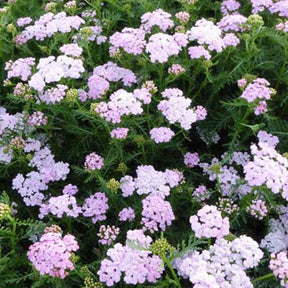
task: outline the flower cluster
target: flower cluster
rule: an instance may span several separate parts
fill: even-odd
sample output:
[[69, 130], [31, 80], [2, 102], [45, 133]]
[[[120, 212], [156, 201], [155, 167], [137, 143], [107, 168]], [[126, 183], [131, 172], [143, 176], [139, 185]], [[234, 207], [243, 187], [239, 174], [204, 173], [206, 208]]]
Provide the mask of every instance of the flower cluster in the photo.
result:
[[204, 237], [208, 238], [212, 237], [221, 238], [229, 234], [230, 225], [229, 224], [229, 219], [226, 217], [222, 219], [221, 213], [216, 206], [206, 205], [198, 211], [196, 215], [191, 216], [189, 221], [191, 225], [191, 229], [195, 232], [195, 236], [198, 238]]
[[169, 142], [171, 139], [175, 134], [170, 128], [162, 127], [158, 127], [160, 128], [154, 128], [150, 130], [150, 135], [152, 140], [154, 140], [154, 142], [158, 144], [159, 143]]
[[190, 107], [192, 101], [188, 98], [184, 97], [183, 93], [180, 89], [176, 88], [167, 88], [162, 93], [163, 98], [167, 98], [167, 100], [161, 100], [157, 107], [171, 124], [179, 123], [181, 127], [185, 130], [191, 129], [192, 124], [198, 120], [196, 111]]
[[52, 37], [56, 32], [64, 33], [68, 33], [72, 31], [72, 28], [78, 30], [82, 24], [86, 23], [82, 18], [76, 15], [74, 16], [68, 16], [64, 11], [54, 15], [54, 14], [50, 12], [40, 16], [39, 20], [35, 21], [34, 25], [27, 26], [24, 30], [20, 35], [27, 41], [34, 38], [38, 41], [42, 41], [48, 37]]
[[82, 209], [77, 204], [76, 199], [74, 196], [67, 194], [66, 194], [54, 197], [50, 197], [47, 202], [43, 203], [40, 207], [40, 213], [38, 217], [41, 219], [45, 216], [49, 214], [55, 215], [56, 217], [61, 218], [62, 218], [64, 214], [71, 217], [76, 218], [82, 213]]
[[65, 180], [70, 170], [69, 168], [69, 164], [61, 162], [55, 162], [54, 157], [48, 147], [41, 148], [41, 144], [37, 141], [33, 141], [25, 145], [25, 153], [35, 151], [34, 155], [28, 164], [32, 167], [36, 167], [39, 171], [33, 171], [28, 173], [25, 177], [20, 173], [17, 174], [12, 183], [14, 189], [22, 196], [23, 200], [27, 206], [41, 205], [44, 198], [44, 194], [42, 192], [47, 190], [49, 182], [53, 182], [61, 180]]
[[176, 34], [172, 36], [167, 34], [161, 33], [151, 35], [146, 46], [146, 52], [150, 54], [150, 59], [152, 63], [156, 62], [163, 63], [167, 62], [169, 57], [173, 55], [178, 55], [183, 47], [184, 47], [188, 44], [187, 37], [185, 34], [181, 33]]
[[196, 152], [192, 153], [188, 152], [184, 155], [184, 163], [187, 167], [192, 168], [198, 165], [200, 161], [198, 153]]
[[274, 145], [271, 146], [271, 140], [267, 140], [267, 142], [262, 142], [259, 140], [258, 144], [251, 144], [251, 152], [254, 157], [253, 161], [249, 161], [244, 167], [245, 178], [250, 186], [260, 186], [265, 184], [274, 194], [280, 193], [284, 199], [288, 199], [288, 170], [287, 172], [288, 164], [288, 159], [277, 152]]
[[7, 75], [7, 79], [10, 79], [14, 77], [18, 77], [23, 81], [27, 81], [27, 79], [31, 76], [32, 72], [32, 68], [35, 64], [35, 59], [31, 57], [27, 57], [29, 58], [20, 58], [17, 60], [13, 62], [11, 60], [7, 62], [5, 66], [5, 70], [8, 71]]
[[275, 94], [275, 90], [270, 88], [269, 89], [270, 84], [266, 79], [262, 78], [257, 78], [251, 83], [247, 85], [247, 86], [240, 97], [246, 99], [248, 103], [255, 103], [256, 105], [254, 108], [255, 115], [263, 114], [264, 113], [268, 111], [266, 107], [267, 107], [267, 104], [265, 100], [270, 100], [271, 96]]
[[105, 225], [101, 225], [99, 229], [99, 233], [97, 235], [100, 239], [98, 240], [99, 244], [106, 245], [111, 245], [113, 241], [115, 241], [117, 236], [120, 232], [120, 230], [119, 228], [114, 226], [110, 227], [110, 225], [106, 226]]
[[142, 15], [141, 20], [141, 29], [142, 29], [147, 33], [151, 33], [151, 29], [155, 26], [159, 27], [163, 32], [165, 32], [169, 29], [174, 27], [174, 22], [169, 18], [171, 18], [171, 14], [166, 12], [161, 9], [158, 9], [152, 12], [148, 12]]
[[167, 169], [163, 172], [155, 170], [153, 166], [149, 165], [142, 165], [138, 166], [136, 172], [137, 176], [134, 180], [131, 176], [125, 176], [120, 179], [121, 188], [123, 195], [123, 197], [127, 197], [133, 194], [136, 189], [137, 194], [141, 195], [144, 194], [150, 194], [161, 197], [163, 199], [170, 194], [171, 188], [178, 186], [183, 179], [183, 174], [176, 170], [175, 171]]
[[221, 3], [221, 12], [225, 15], [230, 14], [237, 13], [237, 11], [240, 7], [241, 5], [238, 1], [232, 0], [226, 0]]
[[186, 278], [197, 287], [211, 287], [216, 288], [229, 287], [234, 288], [243, 287], [252, 288], [253, 286], [248, 276], [246, 275], [245, 270], [257, 266], [263, 256], [263, 252], [259, 248], [257, 242], [246, 236], [241, 236], [230, 242], [224, 239], [217, 239], [215, 243], [209, 250], [205, 250], [201, 253], [194, 251], [174, 260], [174, 267], [178, 270], [178, 274]]
[[46, 125], [48, 120], [47, 116], [45, 116], [43, 112], [39, 111], [37, 111], [30, 115], [28, 119], [28, 123], [32, 126], [42, 126]]
[[126, 138], [129, 131], [129, 128], [123, 128], [120, 127], [113, 129], [110, 133], [111, 138], [121, 139], [125, 139]]
[[76, 252], [79, 248], [78, 244], [74, 236], [70, 234], [68, 234], [62, 237], [61, 232], [50, 232], [48, 231], [43, 234], [38, 242], [36, 242], [30, 246], [27, 254], [29, 259], [32, 263], [36, 269], [42, 275], [49, 275], [53, 277], [58, 277], [65, 278], [69, 273], [69, 271], [74, 270], [74, 266], [71, 260], [71, 252]]
[[264, 200], [259, 199], [257, 200], [253, 200], [251, 205], [247, 207], [246, 211], [256, 218], [260, 220], [261, 220], [267, 215], [268, 211]]
[[110, 100], [108, 103], [104, 102], [100, 102], [96, 107], [94, 111], [107, 121], [111, 121], [114, 124], [121, 122], [121, 117], [130, 114], [134, 115], [138, 115], [143, 112], [142, 103], [132, 93], [128, 92], [123, 89], [119, 89], [110, 96]]
[[270, 262], [269, 267], [273, 272], [273, 274], [277, 277], [281, 279], [281, 283], [282, 287], [287, 287], [288, 283], [288, 272], [287, 268], [288, 262], [287, 253], [285, 252], [281, 252], [277, 254], [272, 253]]
[[144, 230], [148, 230], [152, 233], [159, 230], [159, 227], [163, 231], [165, 231], [167, 226], [170, 226], [175, 218], [170, 202], [164, 200], [158, 196], [149, 195], [144, 199], [142, 200], [142, 204], [143, 208], [142, 213], [142, 218], [141, 222]]
[[46, 58], [41, 58], [36, 68], [38, 71], [34, 74], [32, 76], [28, 83], [30, 84], [28, 85], [41, 93], [44, 89], [46, 83], [59, 82], [63, 78], [69, 78], [78, 79], [85, 70], [83, 65], [83, 61], [80, 59], [75, 59], [69, 56], [64, 55], [60, 55], [56, 59], [55, 56], [50, 56]]
[[115, 32], [110, 38], [110, 42], [112, 45], [110, 49], [117, 49], [121, 48], [127, 53], [135, 55], [141, 54], [146, 45], [145, 36], [145, 31], [141, 29], [125, 28], [124, 28], [121, 33], [119, 32]]
[[103, 167], [104, 163], [104, 159], [100, 156], [94, 152], [93, 152], [86, 156], [84, 165], [86, 170], [89, 172], [96, 170], [99, 170]]
[[134, 220], [136, 215], [135, 216], [135, 211], [130, 207], [126, 208], [124, 208], [119, 212], [118, 216], [120, 221], [129, 221], [129, 222]]
[[83, 216], [88, 217], [92, 217], [92, 221], [94, 224], [98, 221], [102, 221], [106, 219], [106, 214], [105, 214], [109, 207], [107, 203], [108, 203], [108, 199], [103, 192], [96, 192], [96, 193], [85, 199], [83, 206], [82, 205]]
[[102, 260], [100, 269], [97, 273], [100, 281], [105, 283], [109, 287], [113, 286], [116, 283], [120, 282], [122, 273], [124, 273], [123, 279], [125, 283], [134, 285], [138, 284], [142, 284], [146, 281], [154, 283], [160, 278], [164, 270], [161, 259], [156, 255], [150, 255], [152, 254], [149, 250], [145, 250], [142, 248], [149, 248], [150, 244], [152, 240], [149, 236], [145, 236], [141, 231], [134, 230], [134, 231], [127, 232], [127, 239], [129, 244], [124, 246], [119, 243], [115, 244], [113, 248], [108, 249], [107, 254], [108, 258]]

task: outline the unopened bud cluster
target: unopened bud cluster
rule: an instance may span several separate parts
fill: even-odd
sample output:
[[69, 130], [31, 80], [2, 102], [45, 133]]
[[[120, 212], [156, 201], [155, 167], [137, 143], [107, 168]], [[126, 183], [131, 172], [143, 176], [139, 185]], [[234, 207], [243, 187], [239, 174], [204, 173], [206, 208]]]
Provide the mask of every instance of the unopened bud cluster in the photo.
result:
[[153, 254], [158, 255], [161, 259], [166, 258], [167, 255], [172, 254], [175, 252], [175, 247], [169, 244], [166, 238], [159, 238], [161, 239], [157, 239], [154, 243], [151, 244], [150, 248], [153, 253]]

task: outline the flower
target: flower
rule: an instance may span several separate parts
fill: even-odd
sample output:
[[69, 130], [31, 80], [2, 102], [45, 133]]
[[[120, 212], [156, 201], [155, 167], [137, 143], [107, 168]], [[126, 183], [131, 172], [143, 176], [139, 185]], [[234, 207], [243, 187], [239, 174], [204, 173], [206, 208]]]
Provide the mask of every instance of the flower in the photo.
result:
[[104, 159], [100, 156], [94, 152], [93, 152], [86, 156], [84, 165], [86, 170], [89, 172], [96, 170], [99, 170], [103, 167], [104, 163]]

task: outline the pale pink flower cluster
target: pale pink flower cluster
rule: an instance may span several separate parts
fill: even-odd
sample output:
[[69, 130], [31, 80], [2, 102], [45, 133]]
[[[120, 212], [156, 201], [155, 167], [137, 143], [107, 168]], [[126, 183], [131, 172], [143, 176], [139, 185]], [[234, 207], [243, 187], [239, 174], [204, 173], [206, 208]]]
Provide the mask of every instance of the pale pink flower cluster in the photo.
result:
[[181, 65], [177, 64], [172, 64], [172, 65], [170, 68], [169, 66], [168, 73], [174, 76], [176, 76], [180, 74], [185, 72], [186, 71], [185, 68], [184, 69]]
[[44, 88], [46, 83], [58, 82], [64, 78], [69, 78], [78, 79], [85, 70], [83, 65], [83, 61], [80, 59], [75, 59], [71, 57], [65, 55], [61, 55], [56, 58], [54, 56], [50, 56], [46, 58], [41, 58], [36, 68], [38, 70], [31, 78], [29, 82], [29, 86], [40, 92], [42, 92]]
[[195, 107], [195, 110], [197, 121], [204, 120], [205, 120], [207, 115], [207, 111], [206, 108], [205, 108], [202, 106], [199, 105]]
[[158, 144], [159, 143], [166, 143], [170, 141], [171, 139], [175, 134], [170, 128], [164, 127], [160, 127], [158, 128], [154, 128], [150, 130], [150, 136], [153, 141]]
[[95, 112], [100, 115], [100, 117], [104, 118], [108, 121], [112, 122], [114, 124], [121, 122], [121, 117], [127, 115], [140, 115], [143, 111], [142, 107], [142, 103], [135, 97], [133, 93], [125, 91], [124, 89], [119, 89], [110, 96], [108, 103], [104, 102], [100, 102], [95, 109]]
[[30, 17], [20, 17], [22, 18], [18, 18], [17, 21], [17, 25], [20, 27], [28, 25], [32, 22], [32, 18]]
[[85, 199], [83, 206], [82, 205], [83, 216], [88, 217], [92, 217], [92, 221], [94, 224], [98, 221], [101, 221], [106, 220], [106, 214], [105, 214], [109, 207], [107, 203], [108, 203], [108, 199], [103, 192], [96, 192], [96, 193]]
[[12, 131], [16, 129], [20, 122], [20, 114], [14, 114], [14, 115], [7, 113], [6, 109], [2, 107], [0, 107], [0, 133], [1, 137], [5, 137], [3, 136], [10, 134], [11, 132]]
[[90, 172], [95, 170], [99, 170], [103, 167], [104, 163], [104, 159], [100, 156], [94, 152], [93, 152], [86, 156], [84, 165], [86, 170]]
[[73, 1], [67, 1], [69, 2], [65, 3], [64, 7], [67, 9], [75, 9], [77, 7], [77, 3], [76, 0], [71, 0]]
[[71, 260], [72, 252], [76, 252], [79, 248], [78, 244], [74, 236], [70, 234], [66, 234], [63, 238], [60, 232], [45, 232], [41, 237], [39, 241], [31, 245], [27, 254], [29, 261], [31, 261], [36, 270], [40, 272], [41, 275], [49, 275], [53, 277], [57, 277], [64, 278], [68, 275], [70, 271], [74, 270], [74, 266]]
[[135, 190], [135, 183], [132, 176], [130, 176], [126, 175], [120, 179], [120, 188], [122, 192], [122, 196], [125, 197], [131, 196]]
[[224, 15], [237, 13], [237, 11], [240, 7], [241, 5], [238, 1], [232, 0], [226, 0], [221, 3], [221, 11]]
[[34, 25], [27, 26], [24, 30], [20, 35], [22, 35], [26, 38], [26, 42], [34, 37], [38, 41], [42, 41], [46, 38], [51, 37], [58, 32], [63, 33], [67, 33], [71, 32], [73, 28], [79, 30], [80, 26], [86, 22], [80, 17], [76, 15], [74, 16], [68, 16], [64, 11], [54, 15], [52, 12], [42, 15], [37, 22], [36, 20]]
[[187, 37], [185, 34], [181, 33], [177, 33], [172, 36], [167, 34], [162, 33], [158, 33], [151, 36], [150, 37], [148, 43], [146, 46], [146, 52], [150, 54], [150, 58], [151, 62], [155, 63], [156, 62], [163, 63], [167, 62], [169, 57], [173, 55], [178, 55], [182, 49], [182, 47], [184, 47], [188, 44]]
[[203, 46], [199, 45], [201, 46], [196, 46], [190, 47], [188, 48], [188, 52], [191, 59], [198, 59], [202, 57], [203, 57], [207, 60], [211, 59], [211, 56], [208, 50], [206, 50]]
[[224, 46], [226, 47], [231, 46], [235, 47], [240, 43], [240, 39], [234, 34], [232, 33], [227, 33], [223, 38]]
[[44, 113], [40, 111], [35, 111], [37, 112], [33, 112], [28, 118], [28, 121], [29, 125], [36, 127], [42, 126], [46, 125], [48, 121], [48, 117], [44, 115]]
[[238, 80], [237, 83], [237, 84], [240, 89], [245, 88], [247, 84], [247, 80], [244, 78], [242, 78]]
[[271, 0], [250, 0], [250, 1], [252, 5], [252, 9], [253, 7], [252, 12], [254, 14], [256, 14], [263, 11], [264, 9], [269, 8], [273, 5], [273, 1]]
[[205, 200], [210, 198], [210, 194], [205, 185], [199, 185], [192, 193], [192, 198], [198, 202], [200, 202], [205, 201]]
[[140, 249], [149, 249], [153, 240], [150, 236], [147, 236], [145, 235], [143, 230], [139, 229], [137, 230], [128, 230], [127, 233], [126, 242], [126, 246], [136, 249], [135, 248], [142, 250]]
[[127, 137], [129, 130], [129, 128], [118, 127], [114, 129], [113, 129], [110, 134], [111, 138], [120, 139], [125, 139]]
[[[269, 8], [269, 11], [272, 13], [278, 13], [279, 16], [287, 18], [288, 16], [288, 1], [286, 0], [281, 0], [271, 4]], [[266, 4], [268, 5], [268, 4], [270, 1]], [[267, 1], [269, 0], [265, 0]]]
[[124, 273], [123, 279], [125, 283], [133, 285], [142, 284], [147, 281], [147, 282], [154, 283], [160, 278], [164, 270], [161, 259], [157, 255], [153, 255], [150, 251], [145, 250], [137, 249], [117, 243], [113, 248], [108, 249], [107, 254], [108, 257], [101, 261], [101, 265], [99, 271], [97, 272], [100, 281], [105, 283], [108, 287], [112, 287], [115, 283], [119, 283], [121, 280], [122, 273]]
[[196, 215], [191, 216], [189, 221], [191, 225], [191, 229], [195, 232], [195, 236], [198, 238], [206, 237], [207, 238], [215, 237], [216, 238], [221, 238], [229, 234], [230, 225], [227, 217], [222, 218], [221, 213], [216, 206], [206, 205], [198, 211]]
[[239, 208], [237, 204], [233, 203], [233, 200], [229, 198], [226, 198], [222, 197], [224, 198], [219, 198], [217, 206], [217, 209], [222, 213], [230, 215], [234, 213], [239, 211]]
[[250, 103], [256, 100], [257, 99], [263, 99], [270, 100], [273, 93], [271, 90], [271, 88], [269, 88], [270, 84], [266, 79], [262, 78], [257, 78], [251, 83], [247, 85], [241, 96], [241, 98], [243, 98], [247, 100]]
[[145, 35], [145, 31], [141, 29], [127, 28], [127, 27], [122, 30], [122, 32], [115, 32], [110, 38], [110, 42], [112, 45], [112, 49], [117, 49], [121, 48], [127, 53], [135, 55], [141, 54], [146, 45]]
[[288, 263], [287, 252], [282, 251], [282, 252], [279, 253], [275, 255], [274, 253], [271, 254], [271, 258], [270, 260], [269, 267], [273, 272], [273, 274], [281, 280], [281, 286], [287, 288], [288, 286], [288, 268], [287, 270]]
[[64, 193], [62, 194], [75, 195], [78, 191], [78, 187], [76, 185], [68, 184], [66, 185], [65, 185], [62, 192]]
[[124, 86], [131, 87], [133, 83], [137, 83], [137, 79], [135, 74], [130, 70], [125, 68], [120, 67], [116, 64], [110, 61], [105, 64], [100, 66], [95, 67], [93, 71], [93, 75], [101, 76], [102, 77], [106, 80], [110, 82], [117, 82], [122, 81], [124, 85]]
[[12, 139], [11, 140], [9, 146], [12, 149], [24, 149], [26, 145], [25, 140], [22, 138], [17, 136]]
[[251, 154], [254, 156], [253, 161], [249, 161], [244, 167], [245, 178], [250, 186], [260, 186], [265, 185], [275, 194], [281, 193], [282, 197], [287, 200], [288, 198], [288, 170], [287, 172], [288, 164], [288, 159], [277, 152], [275, 148], [269, 144], [270, 140], [269, 142], [258, 142], [258, 144], [251, 144]]
[[245, 29], [243, 27], [244, 24], [246, 23], [247, 19], [245, 16], [238, 14], [235, 14], [231, 15], [227, 15], [222, 18], [217, 24], [217, 25], [221, 30], [226, 32], [229, 31], [237, 32], [241, 31], [242, 33]]
[[172, 15], [166, 12], [165, 12], [161, 9], [154, 10], [156, 11], [144, 13], [141, 17], [141, 24], [140, 28], [144, 30], [147, 33], [151, 33], [151, 29], [155, 26], [159, 27], [163, 32], [165, 32], [169, 29], [174, 27], [174, 22], [170, 19]]
[[32, 91], [30, 87], [26, 84], [24, 84], [21, 82], [20, 82], [16, 84], [13, 91], [13, 95], [17, 97], [21, 96], [24, 97], [25, 100], [29, 100], [29, 99], [33, 98]]
[[266, 216], [268, 212], [265, 201], [259, 199], [257, 200], [253, 200], [251, 204], [246, 209], [247, 212], [256, 218], [260, 220], [261, 220]]
[[162, 113], [169, 122], [171, 124], [179, 123], [181, 127], [185, 130], [191, 129], [192, 124], [197, 121], [197, 114], [195, 109], [189, 108], [191, 104], [191, 99], [184, 97], [183, 93], [180, 89], [176, 88], [166, 88], [162, 93], [163, 98], [167, 98], [167, 100], [161, 100], [157, 107]]
[[181, 12], [176, 13], [175, 15], [176, 19], [180, 21], [182, 24], [186, 24], [188, 23], [190, 18], [190, 14], [187, 12], [179, 11]]
[[192, 168], [198, 165], [200, 161], [199, 154], [196, 152], [192, 153], [188, 152], [184, 155], [184, 163], [187, 167]]
[[184, 278], [189, 278], [190, 282], [194, 284], [194, 287], [224, 288], [222, 287], [237, 288], [241, 287], [250, 288], [254, 288], [249, 278], [244, 271], [250, 268], [256, 267], [263, 256], [263, 252], [259, 248], [258, 244], [252, 238], [245, 236], [241, 236], [230, 242], [222, 238], [216, 240], [215, 244], [211, 246], [209, 250], [205, 250], [200, 253], [198, 251], [194, 251], [174, 260], [174, 267], [178, 270], [178, 274]]
[[[150, 88], [148, 87], [143, 87], [139, 89], [135, 89], [133, 92], [134, 97], [143, 102], [143, 104], [149, 104], [151, 103], [152, 93]], [[142, 86], [144, 86], [143, 84]]]
[[187, 33], [188, 38], [191, 42], [192, 41], [196, 40], [199, 45], [207, 44], [208, 48], [210, 51], [215, 50], [219, 52], [223, 51], [224, 45], [222, 37], [222, 30], [218, 27], [211, 21], [205, 20], [207, 19], [201, 18], [203, 19], [198, 20], [195, 24]]
[[135, 213], [135, 211], [130, 207], [126, 208], [124, 208], [119, 212], [118, 216], [119, 220], [125, 222], [125, 221], [129, 221], [129, 222], [134, 220], [136, 216]]
[[80, 57], [83, 51], [83, 49], [77, 44], [71, 43], [73, 44], [65, 44], [59, 48], [62, 53], [67, 56], [72, 56], [77, 58]]
[[82, 213], [82, 209], [78, 205], [75, 197], [71, 195], [66, 194], [54, 197], [50, 197], [47, 201], [40, 206], [40, 212], [38, 218], [43, 219], [46, 215], [50, 214], [54, 215], [58, 218], [62, 218], [64, 214], [71, 217], [76, 218]]
[[21, 77], [19, 78], [23, 81], [27, 81], [27, 79], [31, 76], [32, 72], [32, 66], [36, 65], [35, 64], [35, 58], [29, 57], [27, 58], [20, 58], [14, 62], [10, 60], [11, 61], [6, 62], [5, 69], [7, 71], [8, 71], [7, 75], [7, 79], [9, 79], [15, 77]]
[[170, 194], [170, 190], [175, 187], [179, 185], [184, 178], [182, 173], [177, 170], [173, 170], [167, 169], [163, 172], [155, 170], [153, 166], [149, 165], [142, 165], [138, 166], [136, 172], [137, 176], [134, 180], [132, 176], [125, 176], [120, 179], [121, 188], [123, 197], [127, 197], [133, 194], [136, 189], [137, 195], [150, 194], [161, 197], [163, 199]]
[[285, 23], [282, 22], [276, 25], [275, 27], [277, 31], [283, 31], [287, 33], [288, 31], [288, 21], [283, 22]]
[[65, 85], [57, 84], [56, 87], [48, 89], [44, 91], [39, 93], [39, 99], [43, 102], [47, 104], [54, 104], [58, 102], [60, 102], [64, 99], [66, 95], [66, 90], [69, 88]]
[[171, 226], [172, 222], [175, 218], [170, 202], [162, 199], [161, 197], [149, 194], [146, 198], [142, 200], [142, 207], [143, 205], [141, 222], [144, 231], [148, 230], [153, 233], [160, 230], [165, 231], [167, 226]]
[[267, 112], [267, 104], [265, 100], [270, 100], [271, 96], [275, 94], [275, 92], [273, 89], [269, 88], [270, 84], [266, 79], [262, 78], [258, 78], [253, 81], [253, 83], [248, 84], [240, 97], [245, 99], [250, 103], [256, 103], [257, 106], [254, 109], [255, 116], [256, 115], [262, 114], [266, 112]]
[[29, 161], [29, 166], [36, 167], [39, 171], [32, 171], [28, 173], [25, 177], [20, 173], [13, 179], [12, 184], [13, 189], [18, 190], [18, 192], [23, 198], [24, 203], [28, 206], [34, 206], [36, 205], [41, 206], [44, 195], [42, 192], [47, 190], [49, 182], [53, 182], [66, 179], [67, 175], [70, 171], [69, 164], [61, 162], [55, 162], [54, 157], [51, 153], [50, 149], [46, 147], [40, 149], [40, 145], [37, 142], [31, 143], [25, 147], [25, 153], [35, 151], [33, 158]]
[[267, 102], [265, 101], [259, 101], [258, 106], [257, 105], [254, 109], [254, 112], [256, 116], [262, 114], [266, 113], [268, 111], [267, 106]]
[[115, 241], [117, 237], [120, 232], [120, 230], [119, 228], [114, 226], [113, 224], [112, 228], [110, 225], [104, 226], [106, 225], [101, 225], [97, 234], [97, 235], [100, 239], [98, 241], [99, 244], [104, 245], [111, 245], [113, 241]]
[[279, 138], [278, 137], [268, 133], [266, 131], [262, 130], [261, 130], [257, 133], [257, 137], [260, 143], [265, 143], [269, 146], [275, 148], [279, 142]]
[[109, 82], [105, 79], [102, 77], [95, 74], [94, 74], [90, 76], [88, 80], [88, 87], [89, 89], [88, 94], [88, 98], [91, 99], [95, 99], [100, 98], [105, 95], [105, 93], [109, 90], [110, 86]]

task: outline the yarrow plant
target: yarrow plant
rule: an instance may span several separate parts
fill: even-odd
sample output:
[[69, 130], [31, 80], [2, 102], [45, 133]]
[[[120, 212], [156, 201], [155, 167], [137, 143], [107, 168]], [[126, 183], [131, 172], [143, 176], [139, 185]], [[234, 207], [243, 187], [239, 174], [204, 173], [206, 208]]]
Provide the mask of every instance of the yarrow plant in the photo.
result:
[[288, 0], [255, 0], [243, 1], [233, 0], [107, 1], [38, 1], [10, 0], [0, 2], [0, 57], [1, 61], [0, 146], [0, 191], [1, 286], [30, 287], [152, 287], [271, 288], [288, 287], [287, 264], [288, 236], [288, 141], [287, 102]]

